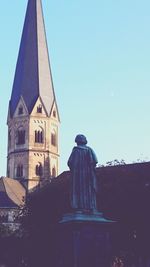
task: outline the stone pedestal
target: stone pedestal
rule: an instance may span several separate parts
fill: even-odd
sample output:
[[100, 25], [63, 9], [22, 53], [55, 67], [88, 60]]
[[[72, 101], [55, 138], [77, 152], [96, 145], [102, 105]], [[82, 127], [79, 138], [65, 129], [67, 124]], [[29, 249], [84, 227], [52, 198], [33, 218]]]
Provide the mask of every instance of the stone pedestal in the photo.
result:
[[77, 214], [69, 214], [65, 215], [60, 223], [59, 228], [59, 248], [60, 254], [59, 260], [58, 267], [110, 267], [111, 244], [110, 239], [110, 233], [113, 222], [104, 219], [101, 213], [97, 213], [93, 215]]

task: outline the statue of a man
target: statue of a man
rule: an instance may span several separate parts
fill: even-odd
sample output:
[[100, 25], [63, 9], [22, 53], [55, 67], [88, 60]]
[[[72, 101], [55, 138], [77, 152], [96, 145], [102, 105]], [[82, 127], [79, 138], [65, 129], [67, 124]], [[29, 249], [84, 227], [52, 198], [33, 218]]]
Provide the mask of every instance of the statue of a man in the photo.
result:
[[77, 135], [74, 141], [78, 144], [73, 149], [68, 161], [68, 165], [70, 169], [71, 173], [71, 186], [72, 190], [71, 195], [71, 204], [72, 208], [84, 212], [89, 211], [93, 212], [97, 210], [96, 199], [96, 195], [97, 187], [95, 169], [97, 162], [97, 158], [94, 152], [91, 148], [86, 145], [87, 144], [87, 140], [85, 136], [83, 135]]

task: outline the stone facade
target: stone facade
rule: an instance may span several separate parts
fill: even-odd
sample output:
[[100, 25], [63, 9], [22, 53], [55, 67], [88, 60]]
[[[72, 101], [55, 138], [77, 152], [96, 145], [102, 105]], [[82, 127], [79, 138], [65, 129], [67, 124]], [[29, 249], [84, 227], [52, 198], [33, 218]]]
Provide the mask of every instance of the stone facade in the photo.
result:
[[[59, 119], [56, 104], [54, 103], [50, 117], [47, 114], [39, 98], [35, 105], [31, 114], [29, 115], [24, 103], [22, 99], [20, 99], [19, 103], [13, 117], [14, 118], [8, 117], [8, 155], [7, 174], [9, 177], [22, 180], [27, 185], [28, 189], [32, 189], [33, 187], [38, 186], [40, 181], [41, 183], [43, 179], [49, 179], [50, 177], [54, 177], [58, 175], [59, 165], [59, 152], [58, 137]], [[23, 136], [18, 136], [20, 131]], [[17, 139], [22, 138], [22, 141]]]

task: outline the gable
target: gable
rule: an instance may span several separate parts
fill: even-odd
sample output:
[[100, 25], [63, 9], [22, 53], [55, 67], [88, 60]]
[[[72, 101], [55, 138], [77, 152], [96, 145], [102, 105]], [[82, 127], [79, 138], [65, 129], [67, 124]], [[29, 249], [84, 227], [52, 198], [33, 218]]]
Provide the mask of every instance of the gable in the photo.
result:
[[59, 114], [56, 102], [54, 102], [53, 105], [50, 116], [51, 118], [57, 121], [60, 121]]
[[28, 111], [26, 105], [22, 96], [21, 96], [15, 111], [14, 116], [15, 117], [19, 117], [28, 115]]
[[37, 116], [40, 117], [38, 116], [43, 117], [47, 117], [47, 113], [44, 105], [40, 97], [39, 97], [36, 102], [31, 113], [31, 116]]

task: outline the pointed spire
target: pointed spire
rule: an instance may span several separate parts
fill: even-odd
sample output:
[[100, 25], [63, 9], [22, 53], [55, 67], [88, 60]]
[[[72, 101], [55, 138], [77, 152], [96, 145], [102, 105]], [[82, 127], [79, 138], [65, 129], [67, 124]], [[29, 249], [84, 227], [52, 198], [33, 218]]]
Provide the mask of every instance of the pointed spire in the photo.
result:
[[15, 75], [12, 92], [10, 103], [10, 113], [12, 117], [14, 113], [20, 98], [22, 96], [27, 107], [29, 114], [31, 113], [34, 106], [38, 97], [40, 97], [49, 116], [55, 99], [55, 97], [50, 67], [48, 51], [45, 31], [41, 0], [28, 0], [28, 4], [26, 14], [22, 36], [18, 58], [17, 62]]

